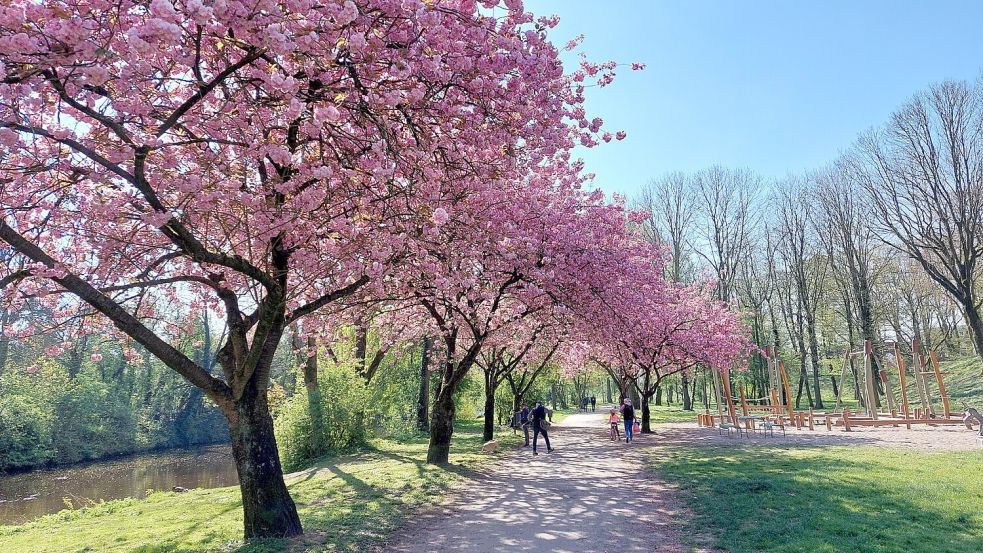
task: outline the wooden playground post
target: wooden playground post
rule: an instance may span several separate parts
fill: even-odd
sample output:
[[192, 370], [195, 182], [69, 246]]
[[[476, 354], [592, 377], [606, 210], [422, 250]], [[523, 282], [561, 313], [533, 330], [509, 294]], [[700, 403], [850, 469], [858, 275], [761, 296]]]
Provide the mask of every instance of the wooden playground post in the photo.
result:
[[710, 371], [712, 375], [714, 392], [717, 405], [717, 409], [720, 422], [723, 422], [723, 405], [721, 396], [720, 381], [720, 376], [718, 371], [710, 367]]
[[[749, 414], [749, 410], [746, 399], [745, 391], [743, 386], [739, 386], [739, 398], [741, 402], [743, 416], [747, 417]], [[749, 419], [745, 419], [745, 425], [747, 430], [751, 430], [752, 425], [752, 421]]]
[[867, 412], [871, 419], [877, 420], [878, 416], [875, 399], [876, 395], [874, 377], [871, 373], [872, 369], [873, 350], [871, 340], [864, 340], [864, 379], [866, 396]]
[[912, 351], [916, 386], [922, 406], [921, 412], [927, 417], [931, 414], [935, 414], [928, 395], [927, 384], [924, 373], [924, 368], [927, 364], [921, 349], [920, 341], [916, 338], [912, 340]]
[[812, 409], [810, 409], [808, 413], [808, 423], [809, 429], [810, 431], [814, 430], [814, 419], [813, 421], [814, 414]]
[[896, 417], [896, 410], [895, 399], [893, 395], [893, 387], [892, 389], [887, 369], [879, 371], [881, 380], [885, 388], [885, 394], [887, 401], [889, 413], [891, 411], [892, 417]]
[[783, 363], [781, 360], [777, 360], [777, 364], [784, 387], [786, 399], [786, 407], [790, 420], [794, 417], [792, 405], [790, 386], [788, 376]]
[[841, 399], [844, 392], [844, 385], [849, 368], [850, 360], [852, 353], [848, 350], [845, 355], [840, 377], [838, 393], [836, 397], [836, 403], [834, 408], [834, 412], [840, 410], [842, 399]]
[[842, 417], [845, 432], [851, 432], [849, 417], [850, 413], [850, 409], [848, 407], [844, 407]]
[[906, 383], [906, 369], [904, 359], [897, 343], [896, 342], [894, 348], [899, 374], [899, 379], [901, 388], [902, 408], [903, 415], [906, 422], [907, 429], [911, 430], [911, 424], [909, 420], [910, 411], [907, 394]]
[[729, 380], [729, 370], [720, 370], [720, 378], [723, 383], [723, 391], [726, 397], [729, 412], [732, 423], [737, 427], [738, 423], [736, 410], [731, 391]]
[[943, 406], [944, 418], [949, 420], [950, 416], [950, 408], [947, 393], [940, 368], [937, 354], [935, 350], [930, 350], [929, 355], [934, 371]]

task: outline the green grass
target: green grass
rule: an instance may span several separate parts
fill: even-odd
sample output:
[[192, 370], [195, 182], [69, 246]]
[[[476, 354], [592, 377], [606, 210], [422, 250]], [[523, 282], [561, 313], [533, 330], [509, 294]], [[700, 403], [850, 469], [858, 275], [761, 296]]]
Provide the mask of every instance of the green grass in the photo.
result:
[[655, 468], [678, 485], [696, 516], [689, 522], [689, 536], [710, 535], [713, 546], [731, 552], [756, 552], [765, 551], [822, 553], [841, 552], [886, 553], [890, 552], [977, 553], [983, 550], [983, 481], [980, 477], [983, 452], [932, 454], [871, 447], [782, 447], [737, 445], [671, 448]]
[[[962, 412], [964, 402], [983, 410], [983, 361], [974, 356], [940, 363], [941, 371], [950, 373], [943, 376], [950, 400], [951, 411]], [[909, 402], [914, 398], [909, 392]], [[934, 391], [934, 377], [931, 381]], [[936, 403], [940, 403], [937, 399]]]
[[[690, 411], [685, 411], [679, 406], [661, 406], [651, 405], [650, 409], [651, 423], [655, 425], [666, 423], [691, 422], [695, 423], [698, 411], [694, 410]], [[695, 410], [698, 406], [694, 406]]]
[[580, 411], [574, 408], [558, 408], [552, 412], [551, 422], [556, 423], [562, 422], [566, 418], [572, 414], [575, 414], [582, 411]]
[[[128, 553], [195, 553], [209, 551], [261, 553], [284, 551], [361, 551], [380, 540], [400, 526], [413, 508], [437, 501], [450, 485], [463, 479], [479, 464], [491, 456], [480, 454], [481, 436], [480, 422], [457, 422], [451, 452], [451, 466], [442, 468], [425, 464], [427, 439], [421, 435], [374, 441], [371, 449], [357, 454], [323, 460], [310, 469], [292, 476], [287, 481], [305, 527], [305, 537], [294, 541], [273, 541], [243, 546], [241, 505], [238, 487], [191, 491], [186, 493], [155, 493], [143, 500], [128, 499], [108, 502], [91, 507], [50, 515], [20, 526], [0, 526], [0, 552], [37, 553], [85, 552]], [[497, 435], [503, 454], [519, 444], [518, 437], [501, 430]]]

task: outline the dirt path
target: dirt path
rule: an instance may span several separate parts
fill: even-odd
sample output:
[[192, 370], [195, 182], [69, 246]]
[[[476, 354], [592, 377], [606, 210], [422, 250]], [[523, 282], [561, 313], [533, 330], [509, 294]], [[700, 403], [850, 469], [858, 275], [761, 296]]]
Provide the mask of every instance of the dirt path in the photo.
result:
[[631, 445], [610, 440], [600, 408], [597, 414], [572, 415], [549, 433], [556, 452], [535, 457], [525, 449], [490, 467], [483, 475], [456, 492], [448, 504], [418, 517], [393, 538], [382, 551], [408, 553], [443, 551], [491, 552], [508, 551], [569, 552], [585, 551], [600, 552], [652, 551], [675, 552], [692, 550], [681, 544], [678, 520], [686, 515], [672, 487], [645, 469], [641, 454], [652, 436], [641, 436]]
[[779, 429], [770, 437], [760, 432], [742, 435], [721, 433], [714, 429], [698, 427], [695, 422], [684, 423], [658, 424], [654, 440], [662, 445], [707, 446], [726, 444], [743, 444], [776, 445], [786, 447], [847, 446], [869, 446], [922, 451], [939, 453], [980, 449], [977, 440], [978, 431], [971, 431], [962, 426], [942, 426], [914, 425], [911, 430], [901, 427], [857, 427], [853, 432], [846, 432], [840, 427], [828, 432], [823, 425], [812, 431], [788, 427], [784, 436]]

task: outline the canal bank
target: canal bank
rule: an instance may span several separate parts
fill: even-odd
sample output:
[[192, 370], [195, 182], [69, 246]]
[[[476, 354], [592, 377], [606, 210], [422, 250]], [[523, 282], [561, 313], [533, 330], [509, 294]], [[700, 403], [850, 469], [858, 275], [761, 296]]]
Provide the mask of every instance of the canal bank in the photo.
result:
[[0, 476], [0, 525], [14, 525], [28, 522], [38, 517], [67, 509], [78, 509], [117, 499], [147, 497], [148, 490], [171, 491], [175, 486], [186, 489], [223, 487], [237, 484], [237, 476], [229, 445], [211, 445], [194, 448], [183, 448], [138, 454], [66, 466], [35, 470]]

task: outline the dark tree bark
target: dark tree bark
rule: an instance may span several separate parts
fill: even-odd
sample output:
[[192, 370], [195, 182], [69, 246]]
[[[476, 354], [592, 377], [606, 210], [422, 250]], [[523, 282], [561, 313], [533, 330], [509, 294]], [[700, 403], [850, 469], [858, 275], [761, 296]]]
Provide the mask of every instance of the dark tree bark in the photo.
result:
[[465, 351], [461, 358], [457, 359], [457, 348], [458, 333], [455, 328], [444, 334], [444, 349], [445, 359], [439, 387], [432, 410], [430, 440], [428, 445], [427, 464], [447, 464], [449, 460], [449, 453], [456, 407], [453, 396], [461, 382], [475, 362], [481, 350], [484, 336], [472, 343]]
[[229, 422], [233, 454], [239, 478], [244, 514], [244, 524], [246, 537], [287, 537], [302, 534], [302, 529], [295, 505], [284, 482], [278, 451], [273, 432], [273, 421], [269, 411], [265, 389], [244, 394], [244, 399], [222, 409]]
[[688, 371], [684, 371], [681, 377], [682, 381], [681, 388], [681, 393], [683, 406], [683, 410], [689, 411], [693, 411], [693, 403], [689, 388], [689, 376]]
[[430, 400], [429, 395], [430, 378], [429, 365], [430, 351], [432, 342], [431, 338], [428, 337], [423, 339], [421, 350], [420, 379], [420, 383], [417, 407], [417, 425], [419, 430], [423, 432], [429, 432], [429, 420], [428, 413]]
[[447, 464], [449, 460], [449, 453], [451, 440], [453, 433], [453, 423], [456, 407], [449, 387], [442, 387], [433, 406], [430, 428], [431, 437], [427, 454], [427, 463], [434, 464]]

